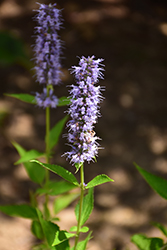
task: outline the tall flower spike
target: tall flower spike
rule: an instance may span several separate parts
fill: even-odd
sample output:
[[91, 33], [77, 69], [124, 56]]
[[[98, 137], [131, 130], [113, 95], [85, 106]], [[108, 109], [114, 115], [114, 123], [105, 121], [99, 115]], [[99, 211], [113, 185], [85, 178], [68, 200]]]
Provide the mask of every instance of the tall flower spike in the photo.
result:
[[38, 25], [36, 28], [36, 42], [34, 47], [35, 57], [35, 62], [36, 66], [35, 66], [37, 81], [42, 84], [50, 85], [58, 85], [60, 82], [60, 73], [61, 75], [60, 66], [61, 43], [61, 42], [58, 36], [57, 32], [60, 28], [62, 23], [59, 9], [55, 8], [56, 4], [51, 4], [47, 5], [37, 3], [40, 5], [39, 10], [37, 10], [38, 14], [35, 17], [36, 22], [37, 20]]
[[94, 130], [94, 125], [97, 121], [98, 116], [100, 116], [99, 109], [99, 104], [103, 98], [101, 94], [102, 87], [94, 85], [98, 82], [98, 78], [104, 78], [101, 71], [105, 70], [99, 66], [104, 66], [100, 63], [104, 60], [102, 59], [97, 59], [96, 61], [94, 56], [86, 58], [84, 56], [80, 59], [79, 66], [72, 66], [72, 73], [74, 73], [76, 81], [76, 84], [71, 86], [70, 94], [71, 102], [68, 112], [72, 119], [68, 122], [67, 127], [69, 128], [69, 132], [67, 136], [68, 141], [71, 147], [71, 151], [65, 153], [65, 154], [72, 164], [79, 164], [85, 161], [89, 162], [94, 160], [98, 153], [99, 144], [95, 141], [99, 139], [95, 134]]

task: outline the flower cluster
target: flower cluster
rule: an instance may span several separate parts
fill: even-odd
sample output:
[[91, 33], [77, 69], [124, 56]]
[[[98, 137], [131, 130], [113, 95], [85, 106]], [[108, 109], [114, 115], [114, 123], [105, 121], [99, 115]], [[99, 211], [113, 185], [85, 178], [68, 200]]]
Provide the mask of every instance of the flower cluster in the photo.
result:
[[72, 148], [70, 152], [66, 152], [65, 155], [70, 159], [73, 164], [83, 163], [85, 161], [89, 162], [95, 159], [98, 153], [99, 144], [95, 141], [99, 139], [95, 134], [94, 130], [94, 125], [97, 121], [97, 117], [100, 116], [99, 109], [99, 104], [103, 98], [101, 94], [101, 86], [94, 86], [98, 82], [98, 78], [103, 78], [102, 70], [103, 70], [101, 63], [104, 59], [97, 59], [96, 61], [94, 56], [87, 58], [83, 57], [80, 59], [79, 66], [73, 66], [72, 71], [75, 75], [76, 85], [71, 85], [70, 95], [71, 103], [68, 112], [72, 119], [68, 122], [67, 127], [69, 127], [69, 132], [67, 136], [68, 141]]
[[[51, 4], [47, 5], [43, 4], [39, 4], [39, 9], [37, 10], [38, 14], [34, 17], [38, 24], [36, 28], [36, 40], [34, 48], [35, 56], [34, 61], [35, 59], [35, 63], [36, 79], [40, 84], [44, 84], [44, 88], [50, 85], [58, 85], [60, 82], [60, 78], [61, 72], [60, 68], [61, 42], [57, 33], [60, 29], [62, 24], [60, 12], [56, 7], [55, 9], [56, 4]], [[44, 95], [37, 94], [36, 96], [37, 104], [41, 107], [40, 103], [44, 103], [43, 99], [39, 100], [40, 97], [44, 97]], [[51, 104], [52, 100], [51, 96], [47, 96], [46, 102], [48, 103], [49, 97]]]
[[56, 108], [56, 107], [58, 103], [58, 98], [54, 95], [53, 94], [53, 90], [51, 89], [49, 90], [49, 94], [47, 97], [47, 89], [45, 88], [43, 88], [43, 93], [39, 94], [40, 93], [36, 93], [36, 98], [35, 96], [37, 104], [40, 107], [46, 108], [47, 107]]

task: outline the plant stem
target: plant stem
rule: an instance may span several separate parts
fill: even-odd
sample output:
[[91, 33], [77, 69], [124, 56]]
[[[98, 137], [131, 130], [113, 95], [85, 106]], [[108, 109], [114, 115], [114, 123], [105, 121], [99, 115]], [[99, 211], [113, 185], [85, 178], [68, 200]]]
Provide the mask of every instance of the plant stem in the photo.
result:
[[79, 239], [81, 224], [82, 207], [83, 206], [84, 190], [84, 168], [83, 163], [80, 168], [80, 181], [81, 179], [80, 187], [81, 191], [80, 196], [79, 211], [78, 221], [77, 228], [76, 236], [75, 241], [74, 250], [78, 249], [77, 248], [78, 241]]
[[[49, 139], [50, 125], [50, 107], [46, 107], [46, 130], [45, 139], [46, 147], [45, 151], [46, 155], [46, 163], [49, 164], [50, 162], [50, 150], [49, 141], [50, 137]], [[48, 202], [49, 198], [47, 194], [45, 196], [44, 211], [46, 212], [44, 212], [46, 219], [49, 219], [49, 215]], [[50, 177], [49, 174], [49, 170], [45, 169], [46, 173], [45, 182], [46, 185], [48, 182]], [[47, 96], [49, 96], [49, 86], [47, 86]]]

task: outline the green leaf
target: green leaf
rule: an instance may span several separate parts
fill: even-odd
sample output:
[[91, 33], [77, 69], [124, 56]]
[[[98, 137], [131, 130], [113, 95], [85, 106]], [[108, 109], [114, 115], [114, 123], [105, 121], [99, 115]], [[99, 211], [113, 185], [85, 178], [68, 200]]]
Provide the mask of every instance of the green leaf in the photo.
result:
[[1, 211], [6, 214], [10, 216], [16, 217], [20, 217], [30, 219], [38, 219], [38, 218], [35, 208], [31, 207], [30, 205], [22, 204], [20, 205], [8, 205], [0, 206], [0, 211]]
[[78, 194], [74, 193], [69, 193], [71, 194], [65, 194], [55, 199], [54, 206], [54, 210], [55, 214], [56, 214], [65, 208], [73, 202], [79, 195], [79, 192]]
[[[85, 250], [87, 246], [88, 241], [92, 238], [91, 237], [92, 232], [90, 232], [86, 238], [86, 239], [78, 243], [77, 246], [76, 250]], [[69, 250], [74, 250], [74, 247], [73, 247]]]
[[37, 211], [39, 219], [40, 222], [43, 230], [43, 232], [50, 247], [50, 250], [69, 250], [69, 244], [68, 240], [59, 244], [59, 245], [55, 247], [53, 246], [52, 245], [54, 241], [56, 233], [59, 231], [59, 227], [55, 224], [49, 221], [44, 220], [42, 216], [42, 214], [37, 208]]
[[[90, 230], [89, 229], [87, 226], [83, 226], [85, 227], [80, 228], [80, 232], [85, 233], [86, 233]], [[70, 231], [75, 232], [77, 232], [77, 226], [74, 226], [70, 228]]]
[[5, 96], [13, 97], [14, 98], [18, 99], [27, 103], [34, 104], [36, 104], [37, 103], [35, 97], [35, 96], [29, 94], [25, 94], [21, 93], [22, 94], [5, 94]]
[[31, 226], [31, 230], [34, 235], [39, 239], [41, 240], [45, 237], [44, 236], [41, 225], [39, 222], [40, 221], [33, 221]]
[[160, 250], [160, 249], [163, 245], [163, 240], [160, 238], [149, 238], [141, 234], [137, 234], [132, 236], [131, 241], [141, 250]]
[[163, 225], [159, 223], [155, 222], [152, 222], [151, 224], [158, 228], [158, 230], [159, 228], [161, 232], [166, 236], [167, 236], [167, 228]]
[[69, 104], [70, 104], [71, 101], [70, 100], [68, 97], [62, 97], [60, 98], [59, 98], [57, 107], [58, 106], [65, 106]]
[[115, 180], [110, 179], [107, 175], [103, 174], [97, 176], [88, 183], [85, 188], [88, 189], [102, 184], [108, 182], [112, 182]]
[[156, 191], [159, 195], [165, 199], [167, 199], [167, 180], [166, 180], [162, 178], [152, 174], [141, 168], [135, 163], [136, 164], [134, 164], [140, 173], [151, 187], [152, 187], [154, 191]]
[[46, 238], [49, 245], [52, 246], [52, 244], [54, 240], [56, 232], [59, 231], [59, 227], [55, 224], [49, 221], [44, 220], [42, 216], [42, 214], [38, 209], [37, 211], [38, 217], [43, 230], [43, 232]]
[[29, 151], [26, 151], [24, 155], [16, 162], [15, 161], [15, 165], [29, 161], [33, 159], [34, 159], [44, 156], [44, 153], [40, 152], [36, 150], [33, 149]]
[[[24, 162], [24, 164], [23, 164], [30, 179], [34, 182], [39, 184], [42, 183], [45, 177], [45, 169], [41, 166], [35, 162], [31, 163], [33, 162]], [[17, 143], [15, 142], [12, 143], [14, 147], [15, 147], [18, 152], [20, 156], [20, 157], [24, 157], [24, 155], [25, 155], [27, 151]]]
[[[81, 221], [80, 225], [82, 226], [88, 219], [93, 209], [94, 204], [93, 189], [94, 188], [90, 188], [87, 195], [85, 197], [84, 195], [82, 210], [81, 217]], [[76, 207], [75, 209], [75, 213], [77, 221], [78, 221], [79, 215], [79, 206], [80, 202], [79, 202]]]
[[39, 194], [46, 194], [53, 195], [53, 196], [62, 194], [71, 190], [77, 187], [73, 184], [69, 182], [65, 181], [50, 181], [42, 188], [37, 189], [36, 193]]
[[69, 232], [62, 230], [64, 231], [57, 231], [56, 234], [54, 241], [52, 245], [53, 246], [58, 245], [63, 242], [70, 238], [74, 237], [76, 235], [72, 233], [67, 233]]
[[[51, 150], [57, 143], [63, 129], [66, 122], [68, 118], [68, 116], [66, 116], [58, 122], [51, 130], [49, 136], [49, 144]], [[46, 142], [46, 137], [45, 140]]]
[[39, 164], [49, 170], [60, 176], [67, 181], [71, 182], [72, 183], [76, 186], [79, 186], [79, 184], [77, 180], [73, 174], [67, 170], [62, 167], [61, 166], [42, 163], [36, 160], [32, 160], [31, 162], [35, 162]]

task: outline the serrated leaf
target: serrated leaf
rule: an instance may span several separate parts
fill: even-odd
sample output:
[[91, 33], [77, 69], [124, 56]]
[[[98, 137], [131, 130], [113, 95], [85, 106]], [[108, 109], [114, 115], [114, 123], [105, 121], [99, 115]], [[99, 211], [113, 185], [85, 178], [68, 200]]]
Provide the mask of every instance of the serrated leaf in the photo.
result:
[[160, 229], [161, 232], [166, 236], [167, 236], [167, 228], [163, 225], [160, 223], [154, 222], [150, 223], [153, 225], [159, 229]]
[[[49, 136], [49, 144], [51, 150], [57, 143], [63, 129], [66, 122], [68, 118], [68, 116], [66, 116], [58, 122], [50, 131]], [[45, 140], [46, 142], [46, 137]]]
[[70, 104], [70, 102], [71, 102], [69, 97], [64, 97], [66, 96], [59, 98], [58, 103], [57, 107], [58, 106], [65, 106]]
[[[79, 229], [81, 230], [78, 232], [86, 233], [90, 230], [89, 229], [87, 226], [85, 226]], [[74, 226], [70, 228], [70, 231], [73, 232], [77, 232], [77, 226]]]
[[26, 151], [24, 155], [16, 162], [15, 161], [15, 165], [26, 162], [30, 161], [30, 160], [38, 158], [44, 156], [45, 154], [36, 150], [32, 149], [33, 150]]
[[39, 194], [46, 194], [53, 195], [53, 196], [62, 194], [71, 190], [77, 187], [73, 184], [69, 182], [65, 181], [50, 181], [42, 188], [37, 189], [36, 193]]
[[35, 97], [35, 96], [28, 94], [20, 93], [22, 94], [11, 94], [5, 93], [5, 96], [9, 96], [10, 97], [15, 98], [24, 102], [32, 104], [37, 104]]
[[[85, 250], [87, 246], [88, 241], [92, 238], [91, 237], [92, 232], [90, 232], [86, 238], [86, 239], [78, 243], [77, 246], [76, 250]], [[74, 247], [73, 247], [69, 250], [74, 250]]]
[[79, 192], [78, 194], [74, 193], [69, 193], [71, 194], [65, 194], [55, 199], [54, 206], [54, 210], [55, 214], [56, 214], [71, 204], [79, 195]]
[[76, 235], [73, 233], [68, 233], [67, 231], [63, 230], [61, 231], [57, 231], [55, 237], [54, 241], [52, 245], [53, 246], [58, 245], [63, 242], [68, 240], [68, 239], [73, 237]]
[[1, 211], [6, 214], [10, 216], [16, 217], [20, 217], [35, 220], [33, 219], [38, 219], [37, 212], [36, 214], [36, 209], [30, 206], [31, 205], [24, 204], [20, 204], [22, 205], [8, 205], [0, 206], [0, 211]]
[[144, 235], [140, 234], [137, 234], [132, 236], [131, 241], [141, 250], [160, 250], [160, 249], [163, 245], [163, 240], [160, 238], [149, 238]]
[[[39, 184], [42, 183], [45, 177], [45, 169], [43, 167], [38, 164], [34, 162], [33, 163], [29, 162], [24, 162], [23, 166], [24, 166], [29, 177], [32, 181]], [[18, 152], [21, 158], [22, 157], [25, 155], [26, 151], [26, 150], [17, 143], [15, 142], [14, 142], [12, 143], [14, 147], [15, 147]]]
[[62, 177], [63, 179], [72, 183], [76, 186], [79, 186], [79, 184], [77, 180], [73, 174], [67, 170], [62, 167], [61, 166], [42, 163], [36, 160], [32, 160], [31, 162], [35, 162], [39, 164], [45, 168], [49, 170]]
[[33, 221], [31, 226], [31, 230], [34, 235], [39, 239], [41, 240], [45, 237], [44, 236], [41, 225], [39, 222], [40, 221]]
[[[80, 225], [82, 226], [88, 219], [93, 209], [94, 204], [93, 189], [94, 188], [90, 188], [87, 195], [85, 197], [84, 195], [82, 210], [81, 216], [81, 220]], [[79, 203], [77, 205], [75, 209], [75, 213], [77, 221], [78, 221], [79, 215], [79, 208], [80, 200]]]
[[140, 173], [151, 187], [153, 187], [151, 188], [159, 194], [159, 195], [165, 199], [167, 199], [167, 180], [166, 180], [162, 178], [152, 174], [148, 172], [140, 167], [135, 163], [136, 164], [134, 164]]
[[102, 174], [97, 176], [89, 182], [85, 187], [87, 189], [100, 185], [104, 183], [111, 182], [115, 181], [113, 180], [106, 175], [104, 174]]

